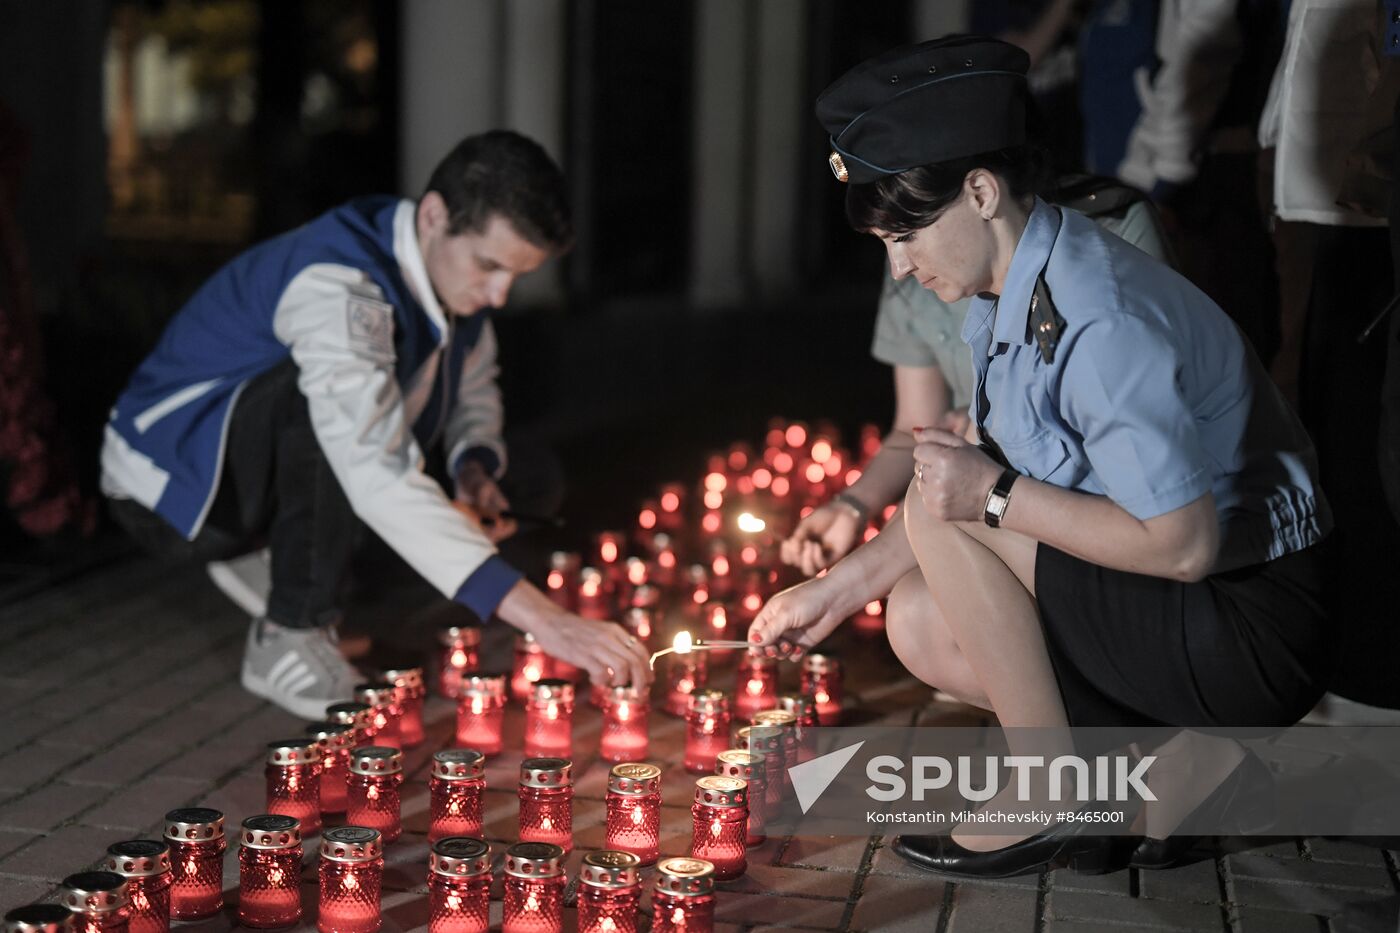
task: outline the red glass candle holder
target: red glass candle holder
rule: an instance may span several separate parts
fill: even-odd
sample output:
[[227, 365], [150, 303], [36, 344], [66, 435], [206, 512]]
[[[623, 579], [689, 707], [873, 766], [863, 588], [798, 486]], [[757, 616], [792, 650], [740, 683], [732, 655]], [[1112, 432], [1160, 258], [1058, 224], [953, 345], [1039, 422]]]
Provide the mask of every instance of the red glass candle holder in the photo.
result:
[[748, 826], [747, 783], [740, 779], [714, 775], [696, 779], [692, 812], [693, 827], [691, 856], [711, 861], [715, 867], [715, 878], [722, 881], [735, 879], [743, 875], [747, 867], [745, 847]]
[[662, 588], [669, 588], [676, 584], [679, 567], [679, 558], [671, 535], [667, 533], [657, 533], [652, 540], [652, 548], [654, 555], [651, 576], [655, 583]]
[[4, 914], [4, 933], [71, 933], [75, 928], [76, 915], [62, 904], [45, 903], [28, 905], [11, 909]]
[[555, 757], [525, 758], [521, 764], [518, 793], [519, 799], [519, 837], [521, 841], [549, 843], [558, 846], [566, 852], [572, 849], [573, 788], [571, 775], [572, 763], [566, 759]]
[[578, 921], [577, 926], [579, 933], [636, 933], [640, 895], [640, 862], [635, 854], [610, 849], [590, 853], [583, 858], [580, 870], [577, 894]]
[[649, 694], [628, 684], [609, 688], [603, 706], [603, 717], [600, 741], [600, 755], [605, 761], [616, 762], [635, 761], [647, 757], [649, 742], [648, 726], [650, 709]]
[[721, 776], [742, 779], [747, 783], [749, 812], [747, 826], [746, 845], [750, 847], [761, 845], [767, 838], [764, 832], [764, 784], [766, 780], [766, 760], [762, 754], [739, 749], [727, 749], [718, 753], [715, 760], [714, 773]]
[[429, 841], [455, 836], [481, 836], [483, 823], [482, 799], [485, 786], [484, 757], [480, 752], [472, 749], [447, 749], [433, 754], [430, 782], [430, 816]]
[[751, 725], [736, 730], [733, 744], [735, 748], [746, 750], [763, 756], [765, 767], [764, 796], [764, 812], [766, 816], [777, 812], [781, 805], [784, 774], [783, 734], [780, 728], [770, 725]]
[[703, 564], [692, 564], [686, 570], [685, 590], [687, 604], [698, 611], [708, 603], [711, 597], [707, 566]]
[[684, 717], [689, 713], [691, 695], [706, 685], [708, 674], [707, 651], [667, 655], [667, 687], [664, 704], [665, 711], [673, 716]]
[[402, 747], [409, 748], [416, 747], [424, 741], [423, 709], [426, 696], [426, 690], [422, 667], [387, 669], [383, 673], [384, 681], [392, 684], [396, 691], [396, 701], [400, 704], [402, 712], [399, 719], [398, 732]]
[[812, 697], [816, 704], [820, 724], [824, 726], [836, 725], [840, 723], [844, 698], [843, 669], [839, 659], [826, 654], [810, 654], [803, 658], [800, 681], [800, 690], [804, 694]]
[[562, 933], [563, 896], [566, 880], [563, 868], [564, 850], [556, 845], [538, 842], [519, 842], [507, 850], [504, 866], [505, 870], [502, 933]]
[[481, 630], [476, 626], [448, 626], [439, 631], [436, 669], [437, 673], [436, 684], [439, 695], [448, 699], [458, 699], [462, 676], [478, 672], [480, 665], [480, 652]]
[[265, 768], [266, 812], [294, 817], [305, 833], [317, 833], [321, 826], [320, 790], [322, 769], [320, 748], [314, 739], [305, 736], [268, 742]]
[[788, 769], [798, 763], [798, 749], [799, 741], [797, 723], [795, 715], [782, 709], [772, 709], [759, 712], [754, 717], [752, 725], [777, 728], [780, 733], [779, 748], [782, 760], [781, 771], [784, 793], [791, 788]]
[[715, 867], [709, 860], [683, 857], [673, 857], [660, 861], [652, 892], [652, 933], [712, 933], [714, 926], [715, 893]]
[[399, 724], [404, 710], [399, 702], [398, 693], [391, 683], [380, 682], [357, 684], [353, 690], [353, 699], [371, 707], [369, 718], [370, 726], [368, 733], [374, 744], [383, 747], [400, 748]]
[[170, 890], [173, 880], [169, 845], [163, 841], [149, 840], [131, 840], [116, 843], [108, 847], [104, 868], [123, 877], [126, 881], [130, 912], [129, 933], [164, 933], [170, 929]]
[[352, 757], [348, 793], [347, 822], [352, 825], [370, 828], [379, 831], [385, 844], [395, 841], [401, 835], [401, 813], [402, 753], [399, 749], [380, 746], [369, 746], [356, 750]]
[[164, 840], [170, 845], [173, 877], [171, 890], [170, 913], [172, 919], [183, 920], [201, 919], [217, 914], [223, 906], [222, 867], [227, 844], [224, 832], [224, 816], [220, 811], [208, 808], [179, 808], [165, 814]]
[[815, 700], [803, 694], [783, 694], [778, 697], [777, 708], [793, 714], [796, 720], [798, 745], [795, 763], [801, 763], [811, 759], [816, 754], [812, 747], [814, 736], [812, 732], [819, 724]]
[[433, 843], [429, 855], [428, 889], [429, 895], [429, 933], [489, 933], [489, 898], [492, 881], [489, 845], [480, 839], [463, 837], [449, 837]]
[[245, 926], [257, 928], [281, 928], [295, 925], [301, 919], [300, 877], [302, 862], [301, 833], [296, 819], [288, 816], [267, 814], [250, 817], [242, 821], [239, 857], [240, 877], [239, 922]]
[[318, 930], [322, 933], [373, 933], [381, 926], [381, 891], [384, 868], [383, 847], [380, 834], [376, 830], [359, 826], [343, 826], [325, 830], [320, 845]]
[[579, 555], [570, 552], [556, 551], [551, 554], [550, 569], [546, 578], [546, 594], [555, 604], [568, 611], [575, 611], [577, 607], [576, 601], [580, 560]]
[[610, 581], [606, 579], [601, 571], [593, 567], [584, 567], [580, 572], [577, 602], [579, 615], [584, 618], [601, 621], [609, 619], [612, 614], [612, 597], [613, 589]]
[[[634, 596], [637, 590], [643, 586], [651, 586], [649, 582], [651, 573], [649, 565], [645, 559], [638, 557], [629, 557], [626, 562], [625, 571], [627, 583], [632, 589]], [[652, 586], [653, 591], [659, 594], [659, 590]]]
[[744, 721], [751, 721], [754, 714], [760, 711], [774, 708], [778, 694], [777, 681], [777, 660], [748, 652], [740, 660], [736, 673], [736, 696], [733, 710], [735, 718]]
[[551, 661], [537, 641], [530, 634], [524, 634], [516, 638], [514, 650], [514, 663], [510, 683], [511, 696], [518, 702], [524, 703], [528, 701], [535, 683], [542, 679], [549, 679], [551, 672]]
[[537, 681], [533, 684], [526, 706], [524, 733], [524, 755], [528, 757], [553, 757], [568, 758], [572, 755], [572, 721], [574, 706], [574, 686], [566, 680], [550, 678]]
[[610, 771], [606, 799], [606, 818], [605, 845], [610, 849], [628, 852], [636, 856], [642, 865], [649, 865], [655, 862], [659, 853], [660, 816], [661, 797], [659, 788], [661, 772], [659, 767], [645, 763], [630, 762], [615, 765]]
[[320, 808], [322, 814], [337, 814], [345, 812], [347, 804], [347, 790], [350, 758], [355, 739], [355, 727], [348, 723], [310, 723], [304, 730], [307, 736], [315, 741], [321, 753]]
[[727, 748], [731, 718], [727, 696], [720, 691], [707, 689], [694, 692], [690, 698], [690, 708], [686, 717], [686, 735], [683, 762], [686, 771], [697, 774], [707, 774], [712, 773], [716, 756]]
[[326, 712], [327, 722], [347, 724], [354, 728], [353, 748], [363, 747], [372, 743], [371, 726], [372, 708], [367, 704], [356, 702], [344, 702], [328, 705]]
[[456, 730], [456, 741], [459, 746], [472, 748], [489, 757], [501, 753], [503, 746], [503, 730], [506, 701], [506, 675], [466, 675], [462, 681], [457, 713]]
[[655, 628], [655, 613], [653, 609], [645, 607], [632, 607], [625, 610], [622, 617], [622, 624], [643, 646], [649, 649], [653, 632]]
[[58, 893], [58, 900], [74, 914], [73, 928], [80, 933], [128, 933], [130, 911], [126, 880], [121, 875], [107, 871], [90, 871], [71, 875], [64, 879]]
[[882, 602], [877, 599], [866, 604], [862, 611], [854, 616], [853, 625], [856, 631], [862, 635], [871, 636], [882, 634], [885, 628], [884, 609]]

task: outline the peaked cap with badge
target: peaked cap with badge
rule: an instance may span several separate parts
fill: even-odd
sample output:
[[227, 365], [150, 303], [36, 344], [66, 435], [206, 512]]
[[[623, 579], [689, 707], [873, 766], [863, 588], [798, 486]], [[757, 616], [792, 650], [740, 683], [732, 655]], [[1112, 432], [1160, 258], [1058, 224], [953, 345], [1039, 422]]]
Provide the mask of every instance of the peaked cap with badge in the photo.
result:
[[1027, 53], [1012, 44], [986, 37], [959, 35], [896, 48], [858, 64], [824, 90], [816, 101], [816, 114], [831, 139], [829, 163], [838, 180], [859, 184], [928, 164], [1011, 147], [1025, 142]]

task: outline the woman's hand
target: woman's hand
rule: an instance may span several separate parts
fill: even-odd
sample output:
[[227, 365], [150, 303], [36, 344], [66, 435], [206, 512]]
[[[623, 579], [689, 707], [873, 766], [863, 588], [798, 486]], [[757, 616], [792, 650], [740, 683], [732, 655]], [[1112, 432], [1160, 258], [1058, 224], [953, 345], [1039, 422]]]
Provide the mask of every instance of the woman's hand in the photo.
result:
[[1001, 473], [1001, 468], [978, 447], [971, 444], [962, 436], [948, 431], [934, 428], [915, 429], [915, 482], [926, 510], [933, 517], [943, 521], [974, 521], [982, 518], [987, 496]]
[[784, 563], [797, 568], [805, 575], [810, 577], [831, 565], [851, 551], [856, 544], [863, 528], [852, 509], [828, 502], [801, 520], [790, 537], [782, 542], [779, 555]]
[[749, 639], [752, 648], [759, 649], [768, 657], [784, 656], [795, 659], [827, 637], [842, 622], [842, 617], [833, 613], [829, 596], [830, 585], [823, 579], [816, 579], [799, 584], [777, 594], [764, 605], [749, 630]]
[[653, 676], [646, 648], [621, 625], [613, 622], [591, 620], [562, 612], [545, 624], [532, 629], [532, 633], [546, 653], [586, 670], [593, 683], [645, 687], [651, 683]]

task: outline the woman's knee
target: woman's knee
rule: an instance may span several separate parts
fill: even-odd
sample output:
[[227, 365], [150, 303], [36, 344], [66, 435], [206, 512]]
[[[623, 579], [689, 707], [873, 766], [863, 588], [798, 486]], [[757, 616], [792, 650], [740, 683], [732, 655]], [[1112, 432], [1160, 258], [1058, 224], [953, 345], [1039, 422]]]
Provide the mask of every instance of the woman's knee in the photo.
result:
[[921, 572], [914, 570], [905, 575], [894, 587], [887, 602], [886, 617], [887, 634], [892, 648], [899, 659], [912, 673], [927, 681], [926, 675], [933, 676], [937, 666], [937, 659], [947, 657], [956, 650], [956, 645], [929, 593]]

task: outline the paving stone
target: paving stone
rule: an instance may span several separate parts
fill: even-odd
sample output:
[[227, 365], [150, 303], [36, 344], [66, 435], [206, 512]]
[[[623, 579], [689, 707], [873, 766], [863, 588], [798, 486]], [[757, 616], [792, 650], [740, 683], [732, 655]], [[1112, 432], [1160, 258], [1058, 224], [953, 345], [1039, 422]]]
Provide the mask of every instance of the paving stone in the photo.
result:
[[840, 925], [846, 909], [845, 902], [797, 897], [756, 895], [726, 892], [716, 899], [715, 920], [733, 923], [819, 929], [835, 929]]
[[892, 933], [925, 933], [937, 929], [942, 913], [942, 907], [948, 882], [926, 873], [917, 878], [888, 875], [870, 875], [865, 878], [863, 890], [851, 919], [851, 929], [888, 931]]
[[845, 902], [853, 892], [856, 881], [855, 876], [840, 872], [788, 868], [761, 864], [756, 861], [751, 862], [745, 875], [741, 878], [723, 885], [723, 890], [729, 892], [825, 898]]
[[1216, 906], [1169, 901], [1140, 899], [1071, 891], [1052, 890], [1046, 895], [1046, 918], [1073, 920], [1093, 923], [1143, 926], [1161, 929], [1187, 931], [1224, 930], [1221, 908]]
[[782, 865], [855, 872], [860, 868], [868, 842], [866, 837], [816, 836], [812, 837], [794, 837], [780, 858]]
[[43, 833], [52, 830], [73, 816], [91, 806], [111, 792], [109, 788], [76, 786], [60, 783], [51, 783], [0, 806], [0, 828]]
[[1152, 899], [1185, 901], [1208, 904], [1218, 904], [1221, 898], [1221, 884], [1215, 860], [1206, 860], [1174, 868], [1152, 871], [1142, 871], [1138, 873], [1139, 896]]
[[1231, 855], [1227, 860], [1229, 871], [1235, 880], [1247, 879], [1293, 884], [1302, 884], [1372, 893], [1393, 893], [1394, 885], [1387, 870], [1382, 867], [1368, 867], [1327, 862], [1279, 860], [1250, 855]]
[[145, 779], [138, 783], [123, 789], [78, 817], [80, 823], [87, 826], [139, 832], [160, 825], [167, 810], [184, 805], [207, 787], [203, 782], [160, 775]]
[[955, 887], [951, 914], [947, 928], [950, 933], [1022, 933], [1035, 928], [1038, 891], [1034, 890], [960, 883]]
[[48, 780], [91, 754], [91, 750], [66, 746], [52, 746], [36, 743], [0, 756], [0, 787], [15, 790], [26, 790]]
[[1132, 874], [1126, 870], [1100, 875], [1080, 874], [1067, 869], [1059, 869], [1049, 873], [1048, 882], [1052, 890], [1079, 891], [1127, 896], [1131, 893]]
[[109, 839], [89, 827], [68, 826], [39, 837], [0, 860], [0, 874], [18, 875], [32, 879], [44, 879], [57, 883], [70, 874], [93, 867], [102, 858], [106, 846], [118, 839]]
[[1342, 863], [1368, 867], [1387, 868], [1383, 850], [1376, 846], [1347, 841], [1318, 838], [1311, 838], [1305, 843], [1313, 861]]
[[1281, 884], [1247, 878], [1240, 878], [1232, 881], [1229, 890], [1233, 902], [1242, 907], [1266, 908], [1274, 911], [1336, 916], [1342, 913], [1350, 901], [1373, 897], [1353, 891], [1303, 884]]
[[386, 846], [383, 885], [385, 891], [404, 891], [417, 892], [427, 895], [427, 866], [430, 845], [426, 835], [405, 833], [398, 840]]
[[0, 859], [34, 840], [37, 834], [32, 832], [0, 830]]
[[53, 882], [23, 878], [11, 877], [0, 875], [0, 913], [18, 906], [48, 902], [53, 900], [52, 894], [56, 886]]
[[150, 714], [135, 714], [127, 708], [108, 708], [92, 709], [74, 717], [65, 723], [52, 726], [43, 735], [43, 743], [51, 745], [67, 745], [88, 749], [104, 749], [112, 745], [114, 740], [136, 731], [150, 718]]
[[1251, 907], [1238, 907], [1234, 917], [1233, 930], [1237, 933], [1326, 933], [1327, 928], [1325, 919], [1308, 914], [1294, 913]]
[[158, 769], [173, 756], [169, 744], [130, 739], [99, 752], [64, 772], [64, 779], [75, 784], [89, 784], [110, 787], [122, 786], [147, 773]]

